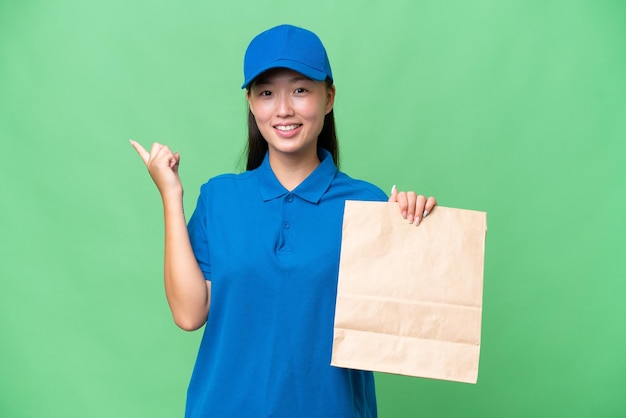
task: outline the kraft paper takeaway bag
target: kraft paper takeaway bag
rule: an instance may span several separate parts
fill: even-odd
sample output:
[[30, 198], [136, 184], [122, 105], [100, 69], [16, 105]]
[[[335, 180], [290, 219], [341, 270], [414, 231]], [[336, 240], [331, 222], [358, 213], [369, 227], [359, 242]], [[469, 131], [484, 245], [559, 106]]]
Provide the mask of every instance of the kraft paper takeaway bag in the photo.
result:
[[486, 235], [486, 213], [438, 206], [417, 226], [410, 224], [399, 215], [398, 203], [347, 201], [345, 206], [332, 357], [333, 366], [471, 383], [477, 382], [480, 343], [485, 239]]

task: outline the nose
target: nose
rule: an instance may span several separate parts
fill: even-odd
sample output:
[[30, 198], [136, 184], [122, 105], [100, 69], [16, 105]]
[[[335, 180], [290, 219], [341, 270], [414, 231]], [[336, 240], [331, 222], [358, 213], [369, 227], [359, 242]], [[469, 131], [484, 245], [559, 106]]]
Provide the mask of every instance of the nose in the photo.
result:
[[289, 94], [280, 94], [277, 100], [276, 105], [276, 113], [278, 117], [288, 117], [293, 115], [293, 104], [291, 98]]

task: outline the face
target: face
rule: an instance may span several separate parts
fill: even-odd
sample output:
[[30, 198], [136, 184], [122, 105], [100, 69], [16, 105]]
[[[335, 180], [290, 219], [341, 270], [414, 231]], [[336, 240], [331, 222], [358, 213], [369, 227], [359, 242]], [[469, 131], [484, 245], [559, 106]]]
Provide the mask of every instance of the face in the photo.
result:
[[284, 69], [275, 69], [262, 74], [252, 85], [247, 94], [247, 100], [260, 132], [268, 143], [270, 157], [283, 156], [298, 158], [317, 158], [317, 139], [323, 127], [325, 115], [332, 110], [335, 92], [334, 87], [328, 88], [326, 83], [312, 80], [295, 71]]

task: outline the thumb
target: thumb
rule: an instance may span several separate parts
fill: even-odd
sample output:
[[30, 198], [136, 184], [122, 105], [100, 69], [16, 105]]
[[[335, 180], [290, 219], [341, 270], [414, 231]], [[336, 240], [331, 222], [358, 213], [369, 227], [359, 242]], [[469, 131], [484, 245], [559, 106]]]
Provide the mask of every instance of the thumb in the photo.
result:
[[176, 172], [178, 172], [178, 169], [180, 161], [180, 156], [179, 152], [175, 152], [172, 159], [170, 162], [170, 167]]
[[396, 186], [394, 184], [391, 190], [391, 194], [388, 201], [391, 202], [397, 202], [397, 196], [398, 194]]

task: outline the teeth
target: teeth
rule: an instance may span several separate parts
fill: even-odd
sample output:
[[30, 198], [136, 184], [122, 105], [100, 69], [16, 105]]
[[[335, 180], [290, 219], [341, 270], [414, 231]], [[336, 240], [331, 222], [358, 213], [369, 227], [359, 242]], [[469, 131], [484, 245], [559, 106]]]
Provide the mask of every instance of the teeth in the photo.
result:
[[287, 131], [295, 129], [300, 125], [294, 124], [290, 125], [278, 125], [277, 124], [276, 129], [283, 131]]

